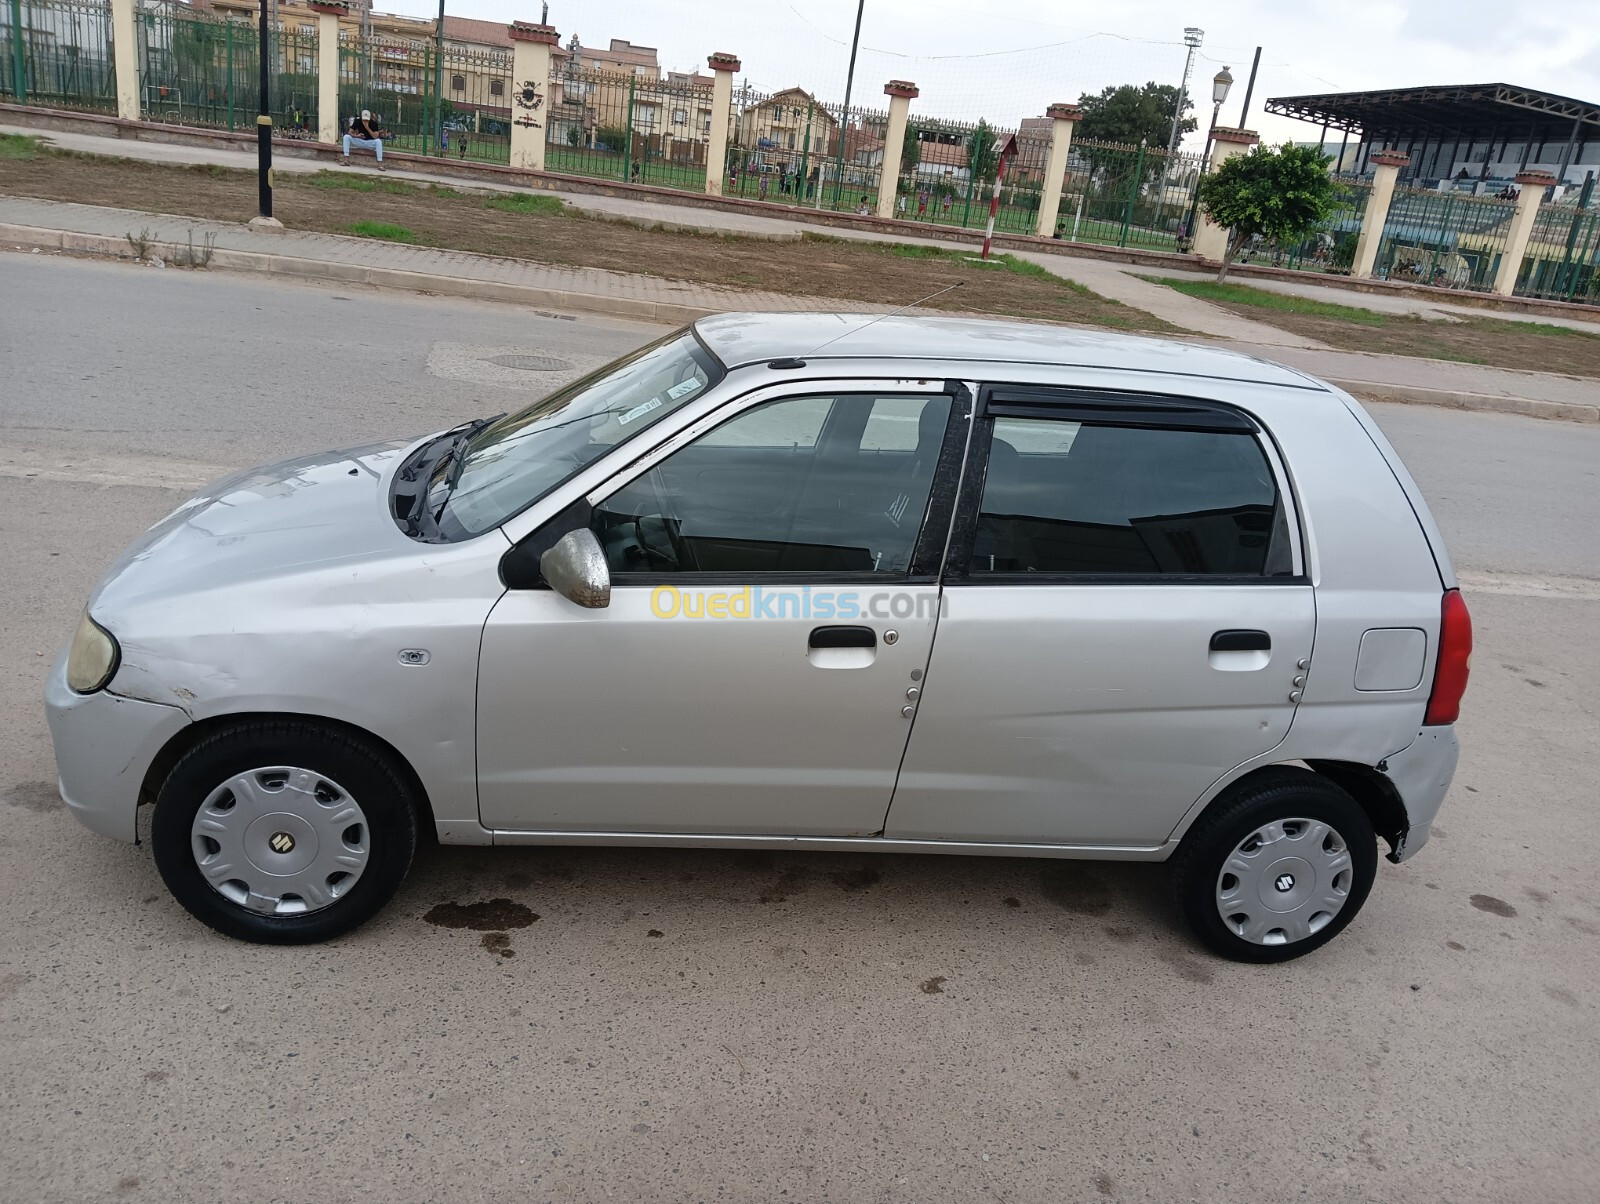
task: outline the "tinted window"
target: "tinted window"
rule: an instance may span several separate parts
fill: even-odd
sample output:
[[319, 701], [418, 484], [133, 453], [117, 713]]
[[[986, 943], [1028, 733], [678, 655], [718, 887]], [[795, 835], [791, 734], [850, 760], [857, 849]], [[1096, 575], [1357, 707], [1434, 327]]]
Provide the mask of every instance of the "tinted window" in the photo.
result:
[[1034, 573], [1259, 575], [1267, 572], [1279, 516], [1277, 486], [1262, 449], [1251, 435], [1087, 425], [1040, 419], [996, 418], [970, 573]]
[[[792, 398], [752, 407], [666, 458], [595, 507], [593, 525], [614, 574], [671, 575], [685, 573], [903, 573], [907, 569], [926, 508], [950, 404], [949, 397], [881, 398], [854, 395]], [[864, 447], [864, 433], [886, 427], [897, 431], [892, 447]]]

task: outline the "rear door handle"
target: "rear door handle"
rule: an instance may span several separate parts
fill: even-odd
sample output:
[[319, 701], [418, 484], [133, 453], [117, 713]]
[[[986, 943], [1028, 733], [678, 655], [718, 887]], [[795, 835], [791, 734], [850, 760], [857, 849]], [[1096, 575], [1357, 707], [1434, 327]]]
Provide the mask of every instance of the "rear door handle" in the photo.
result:
[[1271, 639], [1268, 632], [1255, 629], [1226, 629], [1215, 632], [1210, 639], [1210, 651], [1217, 652], [1254, 651], [1270, 651]]
[[813, 649], [836, 648], [875, 648], [877, 641], [873, 628], [862, 626], [839, 625], [817, 627], [810, 632], [809, 645]]

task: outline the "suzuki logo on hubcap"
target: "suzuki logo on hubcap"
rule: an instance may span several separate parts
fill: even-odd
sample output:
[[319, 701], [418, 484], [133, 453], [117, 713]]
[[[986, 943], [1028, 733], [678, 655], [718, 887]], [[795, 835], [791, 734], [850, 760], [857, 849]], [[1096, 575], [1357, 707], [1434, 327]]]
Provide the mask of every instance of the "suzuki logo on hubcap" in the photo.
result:
[[1285, 873], [1278, 876], [1275, 880], [1275, 887], [1280, 892], [1287, 892], [1293, 889], [1295, 883], [1295, 879], [1292, 874]]
[[[295, 840], [289, 833], [280, 831], [273, 834], [269, 840], [270, 847], [277, 853], [286, 854], [293, 850], [295, 846]], [[1280, 889], [1288, 889], [1281, 886]]]

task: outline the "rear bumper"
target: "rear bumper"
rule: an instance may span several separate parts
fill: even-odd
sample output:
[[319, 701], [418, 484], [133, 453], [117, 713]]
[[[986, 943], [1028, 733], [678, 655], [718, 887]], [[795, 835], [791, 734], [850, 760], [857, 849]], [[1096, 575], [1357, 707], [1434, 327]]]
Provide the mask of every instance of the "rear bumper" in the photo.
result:
[[45, 689], [46, 711], [58, 767], [61, 797], [75, 818], [94, 832], [133, 844], [137, 841], [136, 816], [140, 790], [148, 768], [161, 748], [191, 720], [179, 707], [120, 697], [103, 691], [80, 696], [66, 685], [64, 653], [52, 668]]
[[1380, 768], [1395, 786], [1407, 814], [1408, 825], [1388, 855], [1391, 861], [1398, 863], [1409, 859], [1426, 843], [1431, 833], [1431, 826], [1450, 786], [1459, 758], [1459, 746], [1454, 726], [1424, 727], [1416, 739], [1404, 749], [1388, 757]]

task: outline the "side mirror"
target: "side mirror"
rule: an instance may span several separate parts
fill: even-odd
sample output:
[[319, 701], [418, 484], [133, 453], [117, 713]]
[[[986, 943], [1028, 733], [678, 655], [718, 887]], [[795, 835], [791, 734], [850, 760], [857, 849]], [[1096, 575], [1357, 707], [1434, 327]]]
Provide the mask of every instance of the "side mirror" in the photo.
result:
[[544, 581], [556, 592], [578, 605], [588, 608], [607, 608], [610, 600], [610, 578], [603, 548], [591, 530], [586, 527], [570, 531], [540, 556], [539, 566]]

